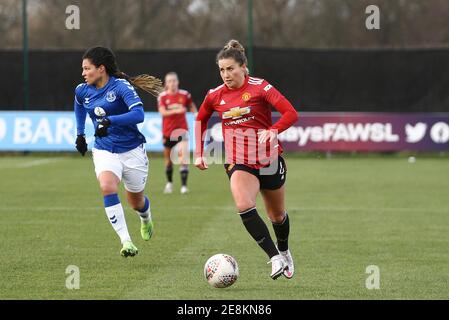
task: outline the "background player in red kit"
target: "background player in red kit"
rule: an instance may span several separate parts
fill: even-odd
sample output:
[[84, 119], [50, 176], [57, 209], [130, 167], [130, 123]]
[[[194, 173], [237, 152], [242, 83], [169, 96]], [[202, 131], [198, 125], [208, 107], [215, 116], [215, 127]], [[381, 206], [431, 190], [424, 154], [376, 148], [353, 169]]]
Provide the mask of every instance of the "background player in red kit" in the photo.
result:
[[181, 195], [188, 192], [187, 186], [188, 170], [188, 159], [185, 159], [188, 153], [188, 141], [187, 136], [188, 128], [186, 118], [187, 108], [190, 112], [197, 113], [196, 104], [192, 101], [191, 94], [185, 90], [179, 89], [179, 80], [176, 72], [170, 72], [165, 77], [165, 91], [160, 94], [158, 98], [158, 109], [163, 118], [163, 135], [164, 155], [167, 179], [167, 183], [164, 189], [164, 193], [172, 193], [173, 189], [173, 162], [171, 158], [172, 149], [176, 146], [178, 150], [177, 154], [181, 165], [180, 169], [181, 181]]
[[[248, 76], [247, 61], [243, 47], [237, 40], [231, 40], [218, 54], [216, 59], [224, 84], [214, 89], [209, 90], [199, 111], [196, 124], [200, 129], [196, 128], [196, 156], [195, 165], [203, 171], [208, 168], [203, 152], [203, 140], [208, 121], [215, 110], [222, 119], [222, 126], [226, 155], [225, 168], [230, 180], [230, 186], [234, 201], [246, 229], [268, 256], [272, 265], [271, 277], [275, 279], [283, 274], [290, 279], [294, 273], [293, 259], [288, 247], [289, 221], [284, 202], [286, 168], [284, 159], [280, 155], [283, 149], [277, 141], [277, 135], [295, 123], [298, 118], [297, 112], [284, 96], [265, 80]], [[256, 205], [256, 197], [260, 190], [263, 197], [268, 216], [272, 223], [277, 240], [277, 247], [271, 238], [268, 228], [257, 212]], [[275, 107], [282, 115], [278, 122], [272, 125], [271, 116], [271, 105]], [[269, 172], [266, 168], [275, 168]], [[266, 155], [267, 150], [270, 155]]]

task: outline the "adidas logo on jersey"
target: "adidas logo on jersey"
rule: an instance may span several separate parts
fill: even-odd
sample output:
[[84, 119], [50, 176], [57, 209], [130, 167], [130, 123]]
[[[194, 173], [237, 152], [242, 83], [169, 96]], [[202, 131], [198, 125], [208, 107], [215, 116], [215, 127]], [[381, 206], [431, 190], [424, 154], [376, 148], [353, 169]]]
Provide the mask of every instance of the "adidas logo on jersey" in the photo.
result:
[[220, 103], [220, 105], [224, 105], [227, 103], [222, 99]]

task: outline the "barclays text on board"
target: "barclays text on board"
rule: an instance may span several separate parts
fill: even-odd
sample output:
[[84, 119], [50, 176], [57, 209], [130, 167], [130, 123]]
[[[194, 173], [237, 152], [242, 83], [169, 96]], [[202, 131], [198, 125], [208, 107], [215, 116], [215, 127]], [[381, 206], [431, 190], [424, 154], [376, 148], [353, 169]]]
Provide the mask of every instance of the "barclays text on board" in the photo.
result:
[[[75, 151], [76, 127], [75, 117], [73, 112], [18, 112], [0, 112], [0, 150], [9, 151]], [[161, 130], [162, 122], [160, 115], [156, 112], [147, 112], [145, 115], [145, 121], [137, 126], [145, 136], [147, 141], [146, 145], [147, 151], [163, 151]], [[89, 117], [86, 122], [86, 137], [90, 149], [93, 145], [94, 135], [94, 127]], [[188, 123], [193, 135], [193, 115], [187, 115]]]

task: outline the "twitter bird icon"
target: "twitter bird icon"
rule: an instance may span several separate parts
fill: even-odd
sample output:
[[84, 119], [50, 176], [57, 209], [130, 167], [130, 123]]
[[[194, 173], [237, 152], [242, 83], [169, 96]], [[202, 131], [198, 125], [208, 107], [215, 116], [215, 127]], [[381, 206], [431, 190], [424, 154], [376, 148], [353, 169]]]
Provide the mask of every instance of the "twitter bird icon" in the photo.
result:
[[406, 125], [405, 129], [407, 137], [406, 140], [409, 143], [417, 143], [421, 141], [424, 137], [426, 133], [427, 129], [427, 125], [425, 123], [419, 122], [414, 125], [408, 124]]

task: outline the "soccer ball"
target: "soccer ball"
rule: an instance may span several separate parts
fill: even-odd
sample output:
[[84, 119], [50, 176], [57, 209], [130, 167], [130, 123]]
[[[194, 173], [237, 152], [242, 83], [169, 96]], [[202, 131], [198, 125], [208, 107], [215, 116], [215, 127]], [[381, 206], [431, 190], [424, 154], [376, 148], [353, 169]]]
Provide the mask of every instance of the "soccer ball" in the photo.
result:
[[227, 254], [216, 254], [208, 259], [204, 267], [204, 274], [205, 278], [210, 285], [217, 288], [223, 288], [228, 287], [235, 283], [239, 275], [239, 271], [237, 263], [235, 259], [231, 256]]

